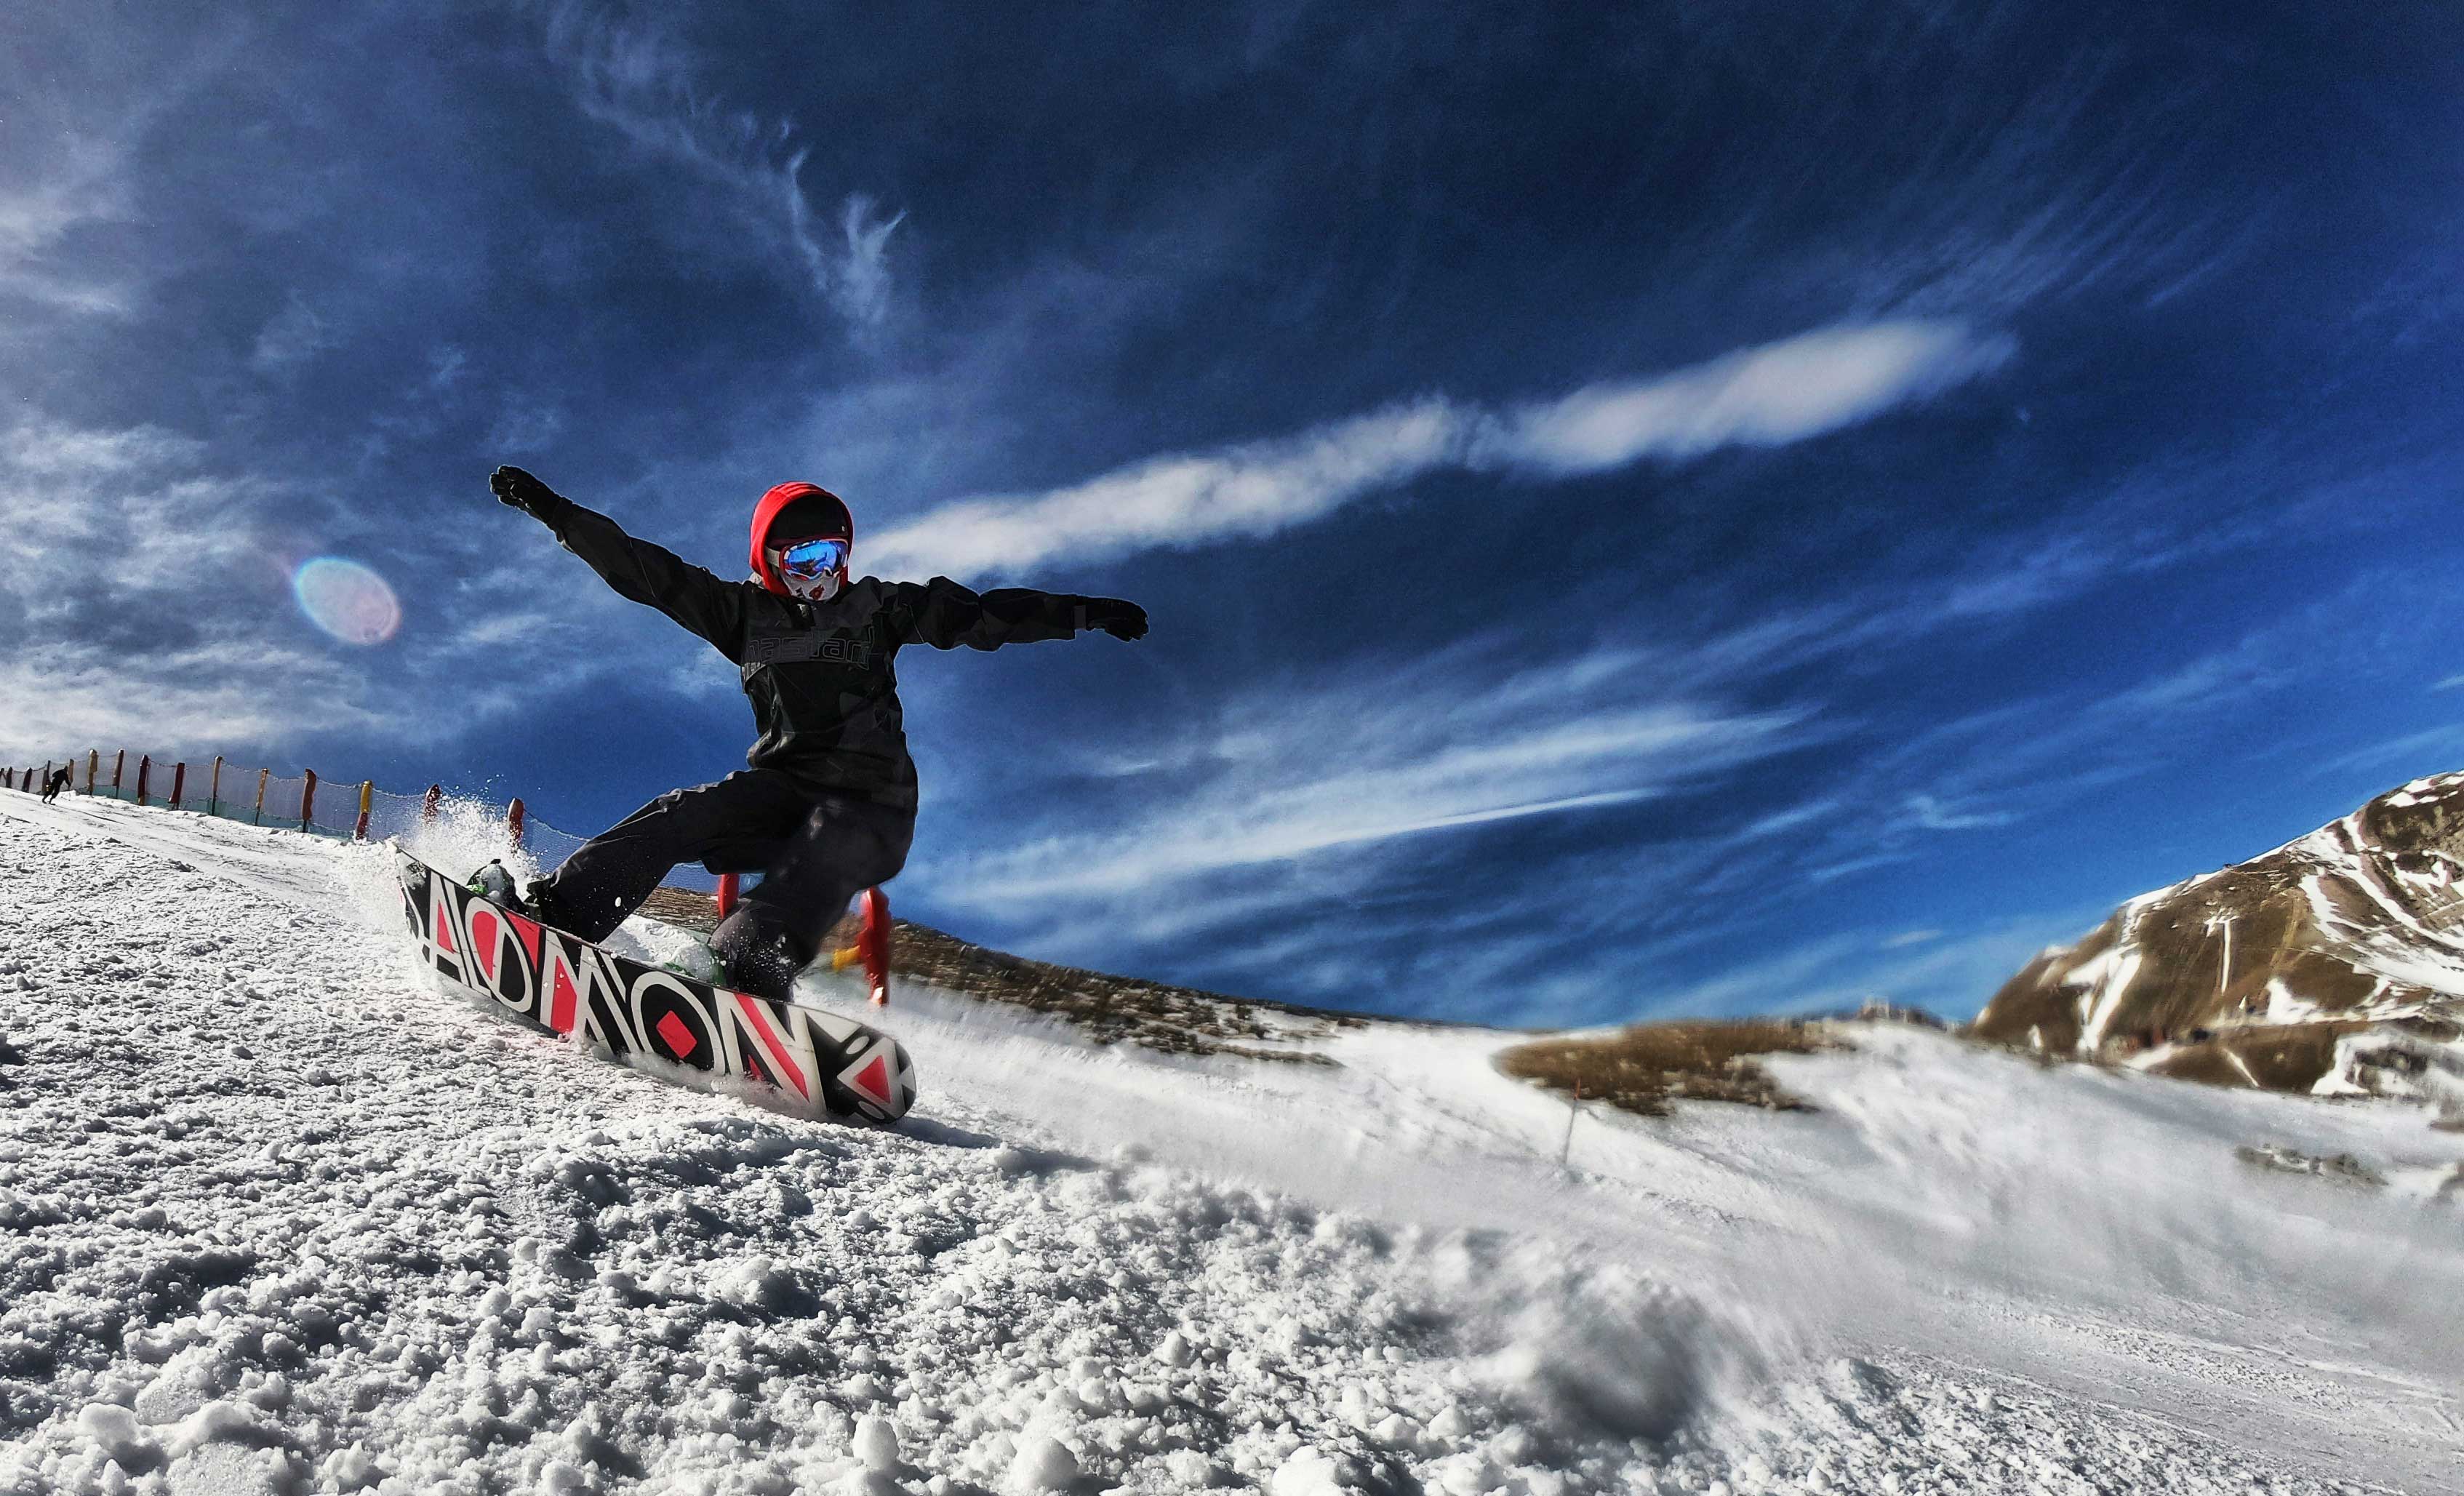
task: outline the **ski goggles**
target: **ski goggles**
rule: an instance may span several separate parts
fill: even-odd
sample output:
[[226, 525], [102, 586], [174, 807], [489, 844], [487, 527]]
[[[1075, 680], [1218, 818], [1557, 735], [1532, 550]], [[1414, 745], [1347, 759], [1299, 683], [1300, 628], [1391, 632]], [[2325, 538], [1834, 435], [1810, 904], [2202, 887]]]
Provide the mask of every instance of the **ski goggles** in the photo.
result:
[[781, 553], [779, 566], [785, 576], [812, 580], [844, 569], [849, 553], [848, 541], [837, 539], [820, 539], [797, 542]]

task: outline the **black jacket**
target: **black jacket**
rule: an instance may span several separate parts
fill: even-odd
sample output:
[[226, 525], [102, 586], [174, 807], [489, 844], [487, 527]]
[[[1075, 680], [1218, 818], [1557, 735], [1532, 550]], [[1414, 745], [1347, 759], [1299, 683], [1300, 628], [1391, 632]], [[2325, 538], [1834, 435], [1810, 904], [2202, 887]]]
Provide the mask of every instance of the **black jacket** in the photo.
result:
[[944, 577], [923, 584], [855, 579], [828, 602], [814, 604], [772, 594], [755, 582], [727, 582], [653, 543], [633, 538], [609, 518], [568, 499], [532, 511], [621, 596], [657, 608], [705, 640], [737, 665], [759, 732], [747, 762], [791, 775], [815, 794], [840, 793], [912, 811], [917, 804], [917, 779], [905, 738], [892, 659], [903, 644], [991, 649], [1006, 644], [1067, 638], [1087, 627], [1087, 597], [1008, 587], [979, 594]]

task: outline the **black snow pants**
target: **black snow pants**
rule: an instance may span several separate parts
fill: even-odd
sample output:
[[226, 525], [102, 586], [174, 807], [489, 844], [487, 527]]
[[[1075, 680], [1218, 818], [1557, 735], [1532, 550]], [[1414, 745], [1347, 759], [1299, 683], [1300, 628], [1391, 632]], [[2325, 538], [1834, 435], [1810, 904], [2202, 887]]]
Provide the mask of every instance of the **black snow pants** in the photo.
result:
[[817, 794], [781, 771], [750, 768], [717, 781], [664, 794], [574, 851], [554, 874], [532, 889], [543, 921], [596, 943], [621, 924], [679, 863], [699, 862], [711, 872], [763, 873], [712, 937], [712, 948], [726, 966], [733, 985], [764, 996], [783, 996], [796, 972], [812, 961], [858, 891], [891, 880], [903, 867], [912, 842], [914, 812], [844, 795]]

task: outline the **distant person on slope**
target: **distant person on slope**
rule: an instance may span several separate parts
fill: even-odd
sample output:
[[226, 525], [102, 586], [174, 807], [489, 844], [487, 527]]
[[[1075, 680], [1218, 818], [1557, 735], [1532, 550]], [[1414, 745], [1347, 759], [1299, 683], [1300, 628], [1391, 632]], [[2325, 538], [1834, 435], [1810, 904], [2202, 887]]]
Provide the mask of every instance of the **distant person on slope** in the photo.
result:
[[73, 778], [73, 768], [63, 767], [49, 777], [46, 781], [40, 798], [43, 803], [52, 803], [61, 791], [69, 785]]
[[[781, 483], [761, 495], [751, 519], [749, 581], [730, 583], [559, 495], [521, 468], [498, 467], [490, 480], [497, 498], [543, 522], [620, 595], [662, 611], [737, 664], [759, 731], [743, 772], [659, 797], [573, 852], [553, 875], [533, 882], [520, 903], [544, 923], [596, 943], [614, 930], [679, 862], [697, 861], [714, 872], [764, 872], [711, 938], [729, 985], [760, 997], [783, 998], [857, 892], [893, 878], [907, 858], [917, 806], [917, 776], [906, 745], [892, 659], [903, 644], [979, 648], [1066, 638], [1091, 627], [1130, 641], [1147, 633], [1145, 611], [1126, 601], [1009, 588], [978, 594], [944, 577], [923, 584], [848, 578], [852, 517], [837, 495], [807, 482]], [[509, 898], [512, 881], [499, 868], [482, 892]]]

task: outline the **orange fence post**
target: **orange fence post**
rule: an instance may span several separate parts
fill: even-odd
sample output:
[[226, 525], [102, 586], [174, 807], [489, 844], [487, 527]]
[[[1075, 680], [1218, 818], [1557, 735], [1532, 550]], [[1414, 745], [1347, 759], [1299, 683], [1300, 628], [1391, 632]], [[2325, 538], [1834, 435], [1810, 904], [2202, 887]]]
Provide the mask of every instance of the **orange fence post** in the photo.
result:
[[125, 749], [118, 751], [115, 761], [115, 769], [112, 788], [118, 793], [122, 787], [125, 755]]
[[715, 915], [723, 921], [734, 912], [739, 891], [739, 874], [731, 872], [719, 876], [715, 900]]
[[889, 1000], [891, 925], [888, 900], [878, 886], [865, 890], [861, 896], [863, 921], [859, 941], [869, 984], [869, 1001], [876, 1006], [886, 1006]]
[[511, 846], [517, 849], [522, 846], [525, 817], [524, 802], [519, 798], [516, 798], [510, 803], [507, 821]]
[[253, 817], [253, 825], [261, 825], [265, 795], [270, 778], [270, 768], [260, 770], [260, 778], [256, 794], [254, 811]]
[[150, 773], [150, 755], [141, 756], [136, 790], [136, 803], [141, 806], [148, 804], [148, 784]]
[[185, 787], [185, 760], [175, 763], [175, 777], [169, 803], [170, 808], [177, 810], [181, 807]]
[[209, 786], [209, 800], [208, 815], [212, 816], [219, 814], [219, 781], [224, 763], [224, 758], [218, 755], [214, 760]]
[[426, 793], [423, 803], [422, 816], [423, 824], [432, 823], [437, 814], [441, 798], [441, 785], [432, 783]]
[[355, 826], [354, 840], [364, 842], [367, 837], [372, 803], [372, 781], [363, 781], [361, 789], [359, 811]]
[[90, 796], [94, 793], [99, 766], [99, 750], [90, 750], [87, 781], [85, 793]]
[[304, 770], [305, 781], [301, 803], [300, 828], [305, 833], [313, 828], [313, 802], [318, 781], [314, 769]]

